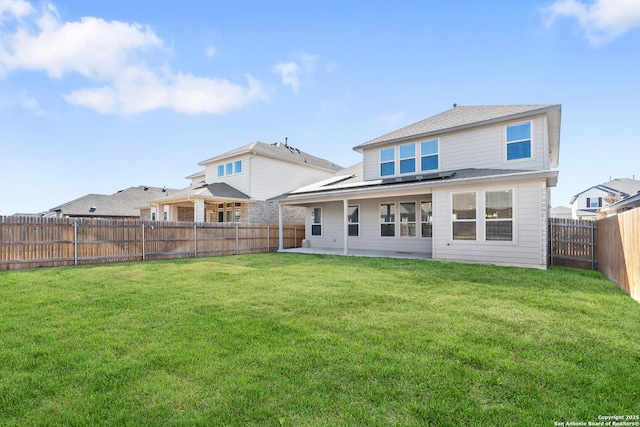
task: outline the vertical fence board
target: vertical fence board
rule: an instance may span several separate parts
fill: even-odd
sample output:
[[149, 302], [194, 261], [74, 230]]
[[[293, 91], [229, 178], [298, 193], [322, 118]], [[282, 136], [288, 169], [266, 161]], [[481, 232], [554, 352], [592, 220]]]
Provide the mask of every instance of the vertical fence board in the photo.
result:
[[610, 217], [598, 221], [597, 238], [599, 243], [597, 253], [599, 271], [615, 283], [635, 300], [640, 302], [640, 207], [632, 210]]
[[581, 268], [587, 268], [594, 269], [597, 263], [595, 252], [596, 241], [594, 231], [597, 226], [595, 222], [582, 220], [575, 220], [560, 218], [550, 218], [549, 223], [549, 264]]
[[[0, 271], [51, 266], [181, 258], [267, 252], [277, 250], [278, 226], [271, 224], [168, 222], [160, 221], [116, 220], [84, 218], [0, 217]], [[304, 225], [284, 226], [285, 248], [299, 247], [304, 237]]]

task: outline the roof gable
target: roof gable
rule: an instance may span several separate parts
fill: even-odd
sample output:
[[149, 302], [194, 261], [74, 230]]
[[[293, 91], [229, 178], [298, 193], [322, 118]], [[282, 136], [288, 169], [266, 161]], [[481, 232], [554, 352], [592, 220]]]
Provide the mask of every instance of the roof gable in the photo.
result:
[[204, 166], [211, 163], [228, 159], [229, 158], [245, 154], [254, 154], [289, 162], [311, 166], [332, 171], [337, 171], [343, 168], [328, 160], [311, 155], [291, 146], [281, 143], [269, 144], [257, 141], [221, 154], [198, 163], [198, 165]]
[[91, 194], [86, 195], [79, 198], [50, 209], [50, 212], [60, 211], [63, 215], [76, 216], [94, 216], [98, 217], [117, 216], [127, 216], [134, 217], [139, 216], [139, 211], [136, 207], [147, 204], [150, 201], [161, 197], [171, 190], [158, 187], [138, 186], [128, 188], [111, 195]]
[[560, 109], [560, 105], [548, 104], [534, 104], [532, 105], [499, 105], [477, 106], [455, 106], [451, 109], [399, 129], [356, 146], [353, 150], [360, 151], [366, 147], [384, 144], [422, 136], [436, 135], [442, 133], [457, 130], [525, 117]]

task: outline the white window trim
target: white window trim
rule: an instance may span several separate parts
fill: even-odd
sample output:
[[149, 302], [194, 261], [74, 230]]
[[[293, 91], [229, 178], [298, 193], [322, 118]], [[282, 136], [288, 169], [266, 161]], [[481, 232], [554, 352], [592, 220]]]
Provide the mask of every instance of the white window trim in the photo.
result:
[[419, 209], [419, 218], [418, 222], [419, 230], [418, 237], [424, 239], [431, 239], [433, 238], [433, 226], [434, 222], [433, 220], [429, 223], [431, 223], [432, 231], [432, 236], [428, 237], [422, 236], [422, 228], [423, 224], [427, 224], [430, 222], [428, 221], [423, 221], [422, 218], [422, 204], [425, 203], [431, 203], [431, 214], [432, 218], [433, 218], [434, 213], [433, 208], [433, 201], [426, 200], [422, 199], [421, 199], [417, 201], [417, 205]]
[[[323, 216], [322, 207], [311, 207], [310, 226], [310, 237], [322, 237], [323, 235], [324, 230], [323, 223]], [[314, 222], [315, 218], [314, 213], [315, 209], [319, 209], [320, 211], [320, 222], [318, 223]], [[313, 226], [315, 225], [319, 225], [320, 227], [320, 234], [313, 234]]]
[[[398, 211], [396, 216], [399, 228], [399, 232], [397, 236], [403, 239], [417, 238], [421, 234], [421, 230], [418, 229], [418, 227], [421, 223], [419, 218], [420, 214], [419, 208], [420, 206], [419, 202], [413, 201], [399, 201], [397, 206]], [[402, 233], [401, 204], [414, 204], [414, 216], [415, 218], [413, 222], [414, 226], [415, 235], [413, 236], [409, 235], [403, 236]], [[409, 222], [406, 223], [409, 224]]]
[[[378, 175], [382, 178], [388, 177], [392, 177], [397, 175], [398, 166], [397, 161], [398, 151], [397, 147], [393, 146], [394, 147], [383, 147], [378, 149]], [[392, 163], [394, 168], [394, 173], [390, 175], [382, 175], [382, 163]], [[388, 160], [382, 161], [382, 151], [392, 149], [393, 150], [394, 155], [393, 160]]]
[[[441, 170], [441, 138], [433, 138], [431, 139], [424, 139], [418, 142], [419, 160], [419, 169], [418, 167], [420, 173], [429, 173], [436, 172]], [[438, 156], [438, 167], [435, 169], [422, 170], [422, 158], [429, 156]], [[436, 141], [437, 145], [437, 154], [430, 154], [422, 155], [422, 142], [428, 142], [431, 141]]]
[[[347, 232], [350, 225], [358, 225], [358, 234], [354, 236], [350, 235], [348, 235], [349, 238], [353, 238], [355, 239], [360, 238], [362, 234], [361, 231], [361, 225], [362, 221], [361, 219], [362, 211], [359, 204], [349, 204], [347, 208], [356, 207], [358, 211], [358, 222], [356, 223], [352, 223], [348, 222], [347, 224]], [[348, 217], [347, 220], [348, 221]]]
[[[383, 238], [398, 238], [398, 217], [399, 201], [383, 201], [378, 204], [378, 220], [379, 224], [378, 229], [378, 237]], [[393, 209], [394, 221], [392, 222], [383, 222], [380, 216], [380, 212], [382, 205], [388, 205], [390, 204], [394, 205]], [[394, 224], [394, 232], [393, 236], [388, 236], [382, 235], [382, 224]]]
[[[392, 146], [382, 147], [378, 149], [378, 174], [381, 179], [395, 177], [417, 175], [425, 173], [433, 173], [442, 170], [441, 138], [431, 138], [412, 142], [399, 144]], [[438, 167], [435, 169], [422, 170], [422, 158], [428, 156], [438, 156]], [[430, 141], [436, 141], [437, 145], [437, 153], [422, 155], [422, 142], [428, 142]], [[415, 170], [412, 172], [401, 173], [401, 161], [413, 158]], [[414, 145], [414, 157], [401, 158], [401, 153], [400, 146]], [[394, 167], [394, 174], [390, 175], [382, 175], [381, 170], [383, 163], [393, 163]], [[382, 150], [393, 149], [394, 156], [393, 161], [389, 160], [383, 162], [382, 157]], [[506, 126], [505, 128], [505, 136], [506, 134]]]
[[[483, 190], [483, 210], [482, 214], [483, 222], [483, 232], [484, 242], [492, 244], [497, 243], [501, 243], [506, 244], [514, 242], [517, 236], [516, 231], [516, 226], [515, 215], [516, 211], [515, 194], [515, 189], [510, 187], [505, 188], [501, 188], [497, 189], [493, 188]], [[508, 219], [503, 218], [495, 219], [486, 219], [486, 194], [492, 192], [499, 192], [506, 191], [511, 190], [512, 213], [512, 217]], [[488, 240], [486, 236], [486, 231], [487, 223], [501, 221], [511, 220], [512, 227], [512, 240]]]
[[[503, 140], [504, 142], [503, 147], [504, 155], [503, 160], [505, 164], [510, 164], [522, 162], [527, 162], [535, 160], [534, 130], [534, 120], [524, 120], [505, 124], [503, 127], [503, 133], [504, 131]], [[520, 142], [526, 140], [507, 141], [507, 128], [511, 126], [523, 124], [528, 122], [530, 125], [530, 144], [531, 156], [529, 157], [509, 160], [508, 158], [508, 152], [507, 148], [509, 144]]]
[[[216, 174], [218, 178], [227, 176], [238, 175], [244, 173], [244, 160], [240, 159], [238, 160], [228, 161], [220, 163], [216, 165]], [[239, 161], [241, 164], [241, 170], [239, 173], [236, 169], [236, 165]], [[231, 164], [231, 173], [227, 173], [227, 167]], [[220, 174], [220, 168], [222, 168], [222, 174]]]
[[[414, 141], [413, 143], [407, 143], [398, 145], [397, 148], [398, 159], [397, 161], [398, 171], [397, 175], [410, 175], [419, 173], [418, 170], [418, 166], [417, 161], [418, 157], [417, 155], [419, 151], [417, 145]], [[413, 159], [414, 172], [406, 172], [404, 173], [401, 171], [402, 167], [402, 160], [409, 160]], [[403, 158], [401, 152], [402, 154], [402, 147], [406, 146], [413, 146], [413, 156]]]
[[[448, 222], [449, 232], [449, 244], [476, 245], [502, 245], [517, 246], [519, 233], [518, 208], [518, 195], [517, 188], [512, 186], [504, 186], [502, 187], [495, 187], [476, 189], [472, 189], [461, 191], [452, 191], [449, 195], [449, 218]], [[486, 240], [486, 220], [485, 215], [486, 211], [485, 192], [505, 191], [503, 190], [512, 190], [512, 225], [512, 241]], [[453, 194], [466, 193], [469, 192], [476, 192], [476, 240], [459, 240], [453, 239], [453, 220], [452, 216], [453, 200]]]
[[[479, 210], [479, 193], [482, 191], [475, 189], [468, 189], [470, 190], [452, 191], [449, 196], [449, 228], [450, 226], [449, 236], [450, 242], [460, 243], [465, 244], [475, 244], [480, 241], [479, 237], [480, 229], [478, 214]], [[453, 209], [454, 203], [453, 199], [455, 194], [462, 194], [465, 193], [475, 193], [475, 203], [476, 215], [475, 219], [456, 219], [454, 222], [453, 215]], [[453, 224], [455, 221], [462, 222], [466, 222], [470, 223], [472, 222], [476, 224], [476, 238], [473, 240], [458, 239], [454, 239], [453, 232]]]

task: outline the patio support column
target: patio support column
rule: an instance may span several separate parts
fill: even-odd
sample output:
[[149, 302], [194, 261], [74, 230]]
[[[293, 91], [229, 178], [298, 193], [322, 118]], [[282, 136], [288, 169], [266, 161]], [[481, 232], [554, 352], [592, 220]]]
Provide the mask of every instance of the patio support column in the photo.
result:
[[279, 235], [278, 251], [282, 251], [284, 250], [283, 243], [284, 239], [283, 232], [283, 221], [282, 206], [279, 202], [278, 205], [278, 216], [279, 230], [278, 237]]
[[348, 200], [344, 198], [343, 203], [343, 223], [344, 255], [348, 255]]
[[202, 199], [197, 199], [193, 201], [194, 205], [194, 221], [197, 222], [204, 222], [205, 220], [205, 201]]

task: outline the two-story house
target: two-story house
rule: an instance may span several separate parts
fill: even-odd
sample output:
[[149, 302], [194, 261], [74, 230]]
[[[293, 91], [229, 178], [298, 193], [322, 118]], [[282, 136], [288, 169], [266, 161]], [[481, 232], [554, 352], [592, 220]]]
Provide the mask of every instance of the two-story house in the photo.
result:
[[379, 250], [418, 254], [427, 258], [543, 268], [547, 267], [547, 227], [550, 188], [557, 184], [561, 112], [561, 105], [455, 106], [451, 109], [354, 147], [364, 157], [361, 163], [340, 171], [330, 178], [302, 187], [276, 198], [281, 207], [303, 206], [309, 209], [306, 225], [306, 239], [310, 248], [338, 250], [345, 254], [362, 250]]
[[[140, 207], [140, 215], [143, 219], [173, 221], [222, 222], [277, 223], [279, 214], [277, 203], [267, 199], [307, 184], [333, 176], [341, 167], [327, 160], [310, 155], [284, 143], [269, 144], [262, 142], [254, 142], [197, 163], [205, 169], [185, 177], [192, 181], [189, 187], [175, 191], [169, 191], [152, 201], [148, 205]], [[285, 211], [285, 220], [288, 224], [303, 223], [305, 210], [294, 207]]]
[[624, 200], [639, 193], [640, 191], [640, 181], [634, 179], [624, 178], [617, 178], [607, 182], [593, 186], [573, 196], [570, 202], [571, 206], [573, 219], [584, 219], [593, 220], [598, 219], [601, 211], [605, 210], [611, 205]]
[[159, 187], [143, 186], [137, 186], [121, 190], [114, 194], [109, 195], [95, 194], [88, 194], [84, 196], [50, 209], [47, 216], [54, 216], [58, 218], [79, 217], [111, 219], [137, 219], [139, 216], [138, 206], [146, 204], [150, 201], [165, 196], [168, 192], [172, 192], [176, 190]]

